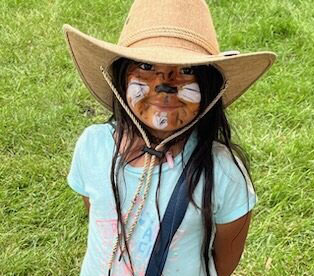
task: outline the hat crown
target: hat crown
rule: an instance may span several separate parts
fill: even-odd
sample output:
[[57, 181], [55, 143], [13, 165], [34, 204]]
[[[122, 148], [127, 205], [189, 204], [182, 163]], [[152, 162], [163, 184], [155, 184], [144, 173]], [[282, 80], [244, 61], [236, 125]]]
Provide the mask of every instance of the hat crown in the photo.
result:
[[135, 0], [130, 10], [119, 39], [119, 45], [127, 47], [170, 47], [181, 48], [201, 53], [214, 55], [219, 53], [219, 48], [215, 30], [210, 12], [205, 0]]

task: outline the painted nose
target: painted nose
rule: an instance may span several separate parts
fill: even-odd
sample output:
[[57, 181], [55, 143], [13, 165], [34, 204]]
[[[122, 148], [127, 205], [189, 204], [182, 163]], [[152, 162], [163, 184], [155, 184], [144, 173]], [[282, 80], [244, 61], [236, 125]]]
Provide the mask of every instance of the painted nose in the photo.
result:
[[178, 93], [177, 92], [177, 87], [173, 87], [167, 84], [161, 83], [163, 84], [158, 85], [155, 87], [155, 91], [158, 93], [164, 92], [170, 94]]

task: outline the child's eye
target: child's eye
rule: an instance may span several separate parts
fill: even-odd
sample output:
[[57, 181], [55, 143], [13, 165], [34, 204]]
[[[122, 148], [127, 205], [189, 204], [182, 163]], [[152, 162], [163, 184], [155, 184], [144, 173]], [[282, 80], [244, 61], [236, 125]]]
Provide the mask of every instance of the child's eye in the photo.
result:
[[179, 71], [183, 74], [190, 75], [194, 75], [194, 71], [192, 67], [186, 67], [184, 68], [183, 68]]
[[150, 71], [153, 70], [153, 65], [146, 63], [141, 63], [139, 66], [139, 68], [146, 71]]

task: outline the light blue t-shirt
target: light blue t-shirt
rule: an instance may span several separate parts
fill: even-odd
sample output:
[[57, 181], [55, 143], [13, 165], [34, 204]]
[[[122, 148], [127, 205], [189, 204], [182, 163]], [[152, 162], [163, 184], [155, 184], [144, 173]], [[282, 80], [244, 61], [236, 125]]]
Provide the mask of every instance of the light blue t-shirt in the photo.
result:
[[[68, 184], [78, 193], [89, 198], [91, 204], [89, 218], [88, 244], [81, 270], [81, 276], [108, 276], [108, 264], [116, 234], [117, 217], [110, 179], [111, 162], [115, 145], [113, 138], [113, 128], [109, 123], [89, 126], [80, 137], [76, 144], [70, 172], [68, 176]], [[212, 202], [213, 221], [214, 225], [231, 222], [241, 217], [251, 210], [256, 203], [256, 195], [247, 176], [248, 186], [240, 171], [234, 163], [230, 154], [225, 146], [216, 142], [213, 145], [214, 167], [214, 186]], [[201, 250], [203, 234], [201, 212], [190, 203], [183, 220], [172, 241], [166, 263], [163, 272], [163, 276], [189, 276], [206, 275], [201, 254]], [[151, 187], [142, 214], [129, 243], [129, 247], [136, 276], [144, 276], [145, 272], [159, 228], [158, 216], [155, 204], [155, 194], [158, 178], [158, 165], [153, 172]], [[173, 190], [182, 171], [182, 153], [174, 158], [175, 168], [170, 168], [167, 163], [163, 164], [159, 201], [160, 214], [162, 218]], [[124, 174], [125, 183], [119, 185], [122, 197], [122, 214], [126, 213], [133, 197], [143, 169], [127, 165]], [[119, 262], [116, 257], [111, 276], [125, 276], [131, 274], [123, 261]], [[196, 145], [196, 135], [192, 133], [185, 147], [183, 158], [186, 163]], [[202, 177], [193, 194], [197, 205], [201, 206], [203, 179]], [[210, 256], [210, 271], [213, 276], [217, 275], [215, 269], [212, 256]], [[215, 235], [214, 228], [211, 239], [211, 246]]]

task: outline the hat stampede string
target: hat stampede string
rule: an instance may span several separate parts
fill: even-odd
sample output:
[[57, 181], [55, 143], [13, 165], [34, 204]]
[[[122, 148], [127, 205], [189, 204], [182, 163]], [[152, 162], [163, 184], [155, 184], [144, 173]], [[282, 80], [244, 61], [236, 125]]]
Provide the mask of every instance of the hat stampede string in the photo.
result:
[[[143, 188], [143, 197], [140, 202], [133, 221], [127, 232], [125, 240], [126, 244], [130, 240], [140, 217], [148, 194], [151, 182], [153, 169], [156, 161], [156, 157], [162, 158], [164, 155], [161, 150], [165, 144], [184, 133], [198, 122], [217, 102], [228, 88], [228, 81], [226, 81], [223, 88], [203, 112], [191, 123], [179, 131], [170, 136], [165, 139], [153, 149], [147, 135], [142, 127], [122, 98], [113, 84], [110, 76], [106, 70], [100, 65], [100, 69], [104, 78], [112, 90], [119, 102], [140, 132], [146, 145], [144, 148], [144, 170], [139, 180], [139, 183], [123, 222], [126, 227], [128, 224], [130, 215], [134, 208]], [[112, 275], [111, 274], [113, 263], [117, 254], [119, 239], [119, 233], [118, 233], [113, 245], [112, 252], [108, 264], [108, 276]], [[125, 250], [125, 244], [123, 244], [121, 250], [120, 260]]]

